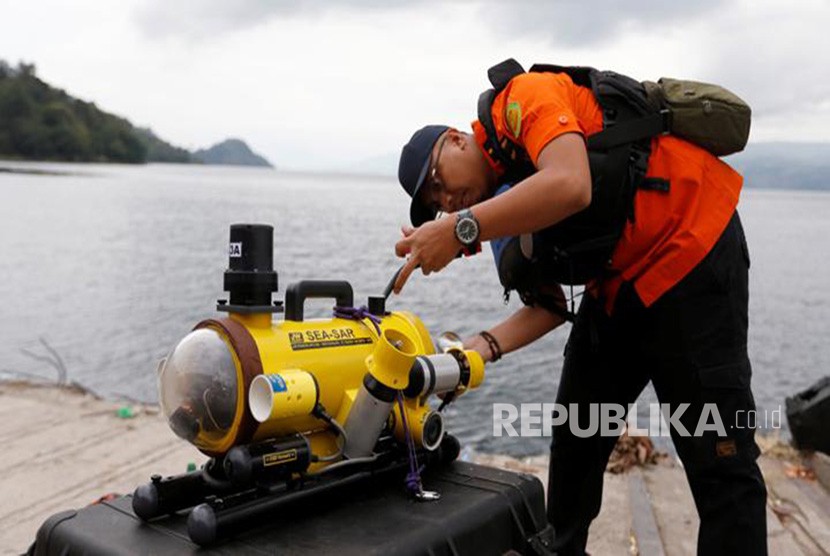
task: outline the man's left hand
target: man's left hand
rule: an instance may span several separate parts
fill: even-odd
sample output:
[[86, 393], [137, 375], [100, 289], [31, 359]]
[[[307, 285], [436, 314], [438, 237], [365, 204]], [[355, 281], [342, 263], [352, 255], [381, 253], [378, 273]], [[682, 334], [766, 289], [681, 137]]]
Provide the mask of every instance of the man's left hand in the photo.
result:
[[394, 286], [394, 292], [398, 294], [416, 267], [420, 266], [424, 275], [439, 271], [449, 264], [458, 254], [463, 247], [455, 235], [455, 218], [449, 214], [437, 220], [428, 222], [417, 228], [404, 227], [402, 231], [405, 237], [398, 242], [395, 247], [396, 255], [400, 257], [408, 256], [407, 261], [399, 274]]

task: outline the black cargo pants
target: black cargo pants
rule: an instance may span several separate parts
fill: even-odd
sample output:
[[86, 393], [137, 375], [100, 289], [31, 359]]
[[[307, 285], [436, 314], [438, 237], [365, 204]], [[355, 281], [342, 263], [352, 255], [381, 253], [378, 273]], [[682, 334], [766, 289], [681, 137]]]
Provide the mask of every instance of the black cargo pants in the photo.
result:
[[[568, 341], [557, 404], [578, 404], [580, 430], [589, 429], [589, 404], [613, 403], [628, 407], [651, 380], [661, 404], [669, 404], [672, 411], [684, 403], [690, 404], [679, 420], [691, 436], [683, 436], [672, 426], [671, 436], [686, 473], [701, 522], [698, 537], [698, 555], [766, 555], [765, 483], [755, 460], [759, 454], [752, 429], [746, 428], [746, 411], [756, 409], [750, 387], [751, 368], [747, 353], [748, 249], [737, 212], [711, 251], [692, 272], [650, 307], [645, 308], [629, 283], [620, 289], [611, 318], [605, 314], [600, 301], [585, 295]], [[617, 438], [595, 434], [585, 439], [574, 434], [567, 422], [554, 427], [549, 472], [548, 517], [556, 533], [555, 544], [560, 555], [584, 555], [590, 522], [600, 513], [604, 470]], [[727, 436], [711, 430], [694, 437], [704, 405], [715, 403]], [[707, 424], [715, 421], [707, 414]]]

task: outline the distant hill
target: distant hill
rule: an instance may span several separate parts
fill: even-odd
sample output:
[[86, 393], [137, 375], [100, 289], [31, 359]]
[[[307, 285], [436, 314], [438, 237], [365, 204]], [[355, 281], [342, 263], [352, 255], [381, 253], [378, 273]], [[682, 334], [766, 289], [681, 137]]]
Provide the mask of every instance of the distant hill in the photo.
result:
[[799, 189], [830, 190], [830, 143], [812, 143], [767, 142], [763, 143], [750, 143], [745, 151], [728, 157], [724, 160], [744, 174], [746, 186], [756, 188]]
[[186, 149], [174, 146], [155, 135], [151, 129], [134, 127], [127, 119], [102, 111], [93, 103], [74, 98], [61, 89], [54, 88], [37, 77], [34, 65], [21, 63], [15, 68], [0, 59], [0, 157], [31, 160], [52, 160], [57, 161], [142, 163], [149, 162], [256, 165], [271, 167], [270, 162], [255, 153], [240, 139], [229, 139], [210, 148], [193, 153]]
[[175, 146], [157, 137], [151, 129], [147, 128], [134, 128], [134, 132], [147, 150], [146, 158], [147, 162], [184, 163], [189, 163], [194, 162], [191, 152], [186, 149]]
[[246, 143], [239, 139], [227, 139], [207, 149], [201, 149], [192, 153], [192, 158], [196, 161], [206, 164], [238, 165], [247, 166], [256, 166], [273, 167], [268, 160], [252, 151]]

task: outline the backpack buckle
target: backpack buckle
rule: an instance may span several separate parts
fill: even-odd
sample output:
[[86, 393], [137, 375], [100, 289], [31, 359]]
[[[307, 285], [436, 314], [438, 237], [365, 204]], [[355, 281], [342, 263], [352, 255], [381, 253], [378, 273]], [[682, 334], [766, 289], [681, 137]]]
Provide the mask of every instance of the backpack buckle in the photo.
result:
[[665, 135], [671, 134], [670, 133], [672, 125], [672, 114], [671, 110], [665, 108], [660, 110], [660, 113], [662, 117], [662, 133]]

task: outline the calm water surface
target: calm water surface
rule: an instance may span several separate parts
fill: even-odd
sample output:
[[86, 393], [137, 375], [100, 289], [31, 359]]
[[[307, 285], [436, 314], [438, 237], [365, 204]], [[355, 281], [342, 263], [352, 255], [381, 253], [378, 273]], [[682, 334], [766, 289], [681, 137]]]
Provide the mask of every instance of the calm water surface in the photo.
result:
[[[156, 399], [154, 371], [157, 361], [200, 320], [214, 315], [215, 300], [222, 296], [229, 224], [243, 222], [269, 223], [275, 227], [275, 265], [283, 292], [287, 284], [303, 279], [344, 279], [352, 282], [358, 303], [381, 291], [399, 263], [392, 250], [408, 211], [408, 200], [392, 178], [284, 173], [271, 170], [167, 165], [131, 166], [3, 163], [30, 169], [69, 171], [72, 175], [0, 174], [0, 373], [55, 377], [43, 340], [58, 353], [72, 379], [103, 395], [151, 401]], [[754, 369], [753, 386], [759, 408], [770, 412], [783, 404], [783, 399], [829, 373], [830, 291], [830, 194], [815, 192], [765, 191], [745, 190], [740, 207], [752, 255], [750, 349]], [[490, 367], [485, 385], [449, 409], [449, 429], [478, 450], [530, 455], [547, 451], [548, 438], [492, 438], [492, 403], [553, 402], [569, 327], [563, 327], [531, 346]], [[488, 248], [480, 256], [455, 262], [437, 276], [414, 275], [401, 297], [393, 299], [389, 308], [415, 311], [435, 335], [446, 329], [469, 335], [498, 321], [520, 306], [517, 299], [505, 306]], [[328, 317], [331, 303], [314, 301], [306, 309], [307, 317]], [[654, 399], [650, 389], [642, 397], [643, 403]]]

